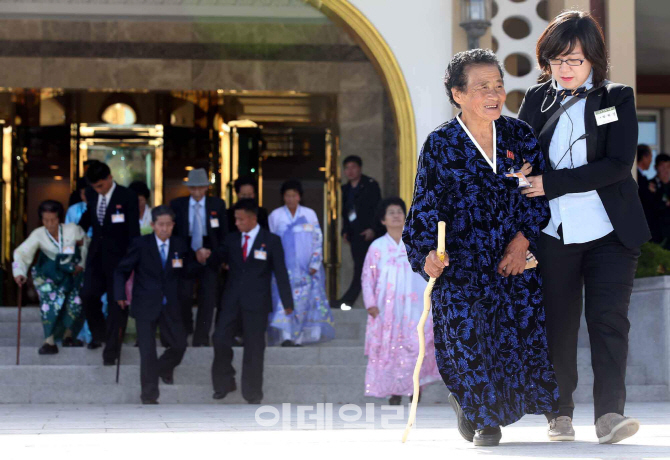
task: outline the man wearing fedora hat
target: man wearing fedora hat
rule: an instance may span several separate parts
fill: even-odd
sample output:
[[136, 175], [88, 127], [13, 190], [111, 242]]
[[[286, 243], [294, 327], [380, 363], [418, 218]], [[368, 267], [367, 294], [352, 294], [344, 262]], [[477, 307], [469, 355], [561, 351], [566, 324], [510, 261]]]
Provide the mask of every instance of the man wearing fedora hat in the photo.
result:
[[[181, 287], [184, 325], [188, 333], [193, 333], [192, 346], [209, 346], [214, 311], [219, 298], [219, 277], [220, 267], [213, 257], [206, 257], [221, 244], [227, 232], [226, 204], [221, 198], [206, 196], [210, 186], [208, 174], [204, 168], [190, 170], [186, 184], [191, 195], [175, 199], [170, 204], [176, 215], [174, 234], [187, 239], [191, 250], [196, 253], [195, 258], [206, 267], [197, 280], [185, 280]], [[197, 282], [198, 309], [194, 328], [192, 310], [193, 288]], [[208, 251], [198, 251], [204, 247]]]

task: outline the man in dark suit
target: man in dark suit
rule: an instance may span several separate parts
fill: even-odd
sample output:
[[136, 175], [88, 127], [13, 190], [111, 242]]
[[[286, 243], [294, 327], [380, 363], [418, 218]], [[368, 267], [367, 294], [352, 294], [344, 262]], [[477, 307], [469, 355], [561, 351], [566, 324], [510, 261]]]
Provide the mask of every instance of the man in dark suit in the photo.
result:
[[647, 222], [652, 233], [652, 241], [658, 241], [658, 229], [659, 225], [656, 210], [656, 202], [655, 197], [657, 189], [656, 183], [649, 180], [643, 173], [650, 168], [652, 161], [652, 152], [649, 146], [644, 144], [637, 145], [637, 168], [638, 194], [643, 207]]
[[[127, 312], [123, 310], [114, 302], [114, 271], [134, 238], [140, 235], [138, 201], [136, 194], [125, 187], [115, 183], [108, 166], [101, 162], [92, 162], [88, 168], [85, 176], [91, 186], [86, 189], [87, 210], [78, 224], [86, 230], [92, 226], [93, 233], [87, 257], [82, 300], [85, 313], [92, 335], [92, 339], [87, 348], [92, 349], [99, 348], [102, 341], [106, 342], [103, 357], [103, 365], [114, 365], [120, 351], [120, 339], [125, 331], [127, 320]], [[108, 315], [106, 323], [102, 311], [101, 296], [107, 292], [108, 304]]]
[[[201, 248], [213, 250], [220, 246], [227, 232], [227, 218], [225, 202], [219, 198], [206, 196], [210, 185], [207, 172], [203, 169], [196, 169], [189, 172], [187, 184], [191, 196], [178, 198], [172, 201], [170, 205], [176, 216], [176, 222], [174, 234], [188, 240], [188, 244], [194, 254]], [[197, 257], [198, 262], [206, 266], [197, 280], [184, 281], [181, 292], [184, 324], [188, 333], [193, 333], [192, 345], [196, 347], [201, 346], [208, 346], [214, 311], [219, 298], [219, 279], [220, 265], [215, 263], [213, 259], [208, 260], [201, 257]], [[198, 308], [195, 326], [193, 328], [192, 305], [193, 289], [196, 281], [198, 285]]]
[[348, 183], [342, 186], [342, 193], [343, 205], [342, 209], [343, 219], [342, 234], [344, 238], [351, 246], [351, 252], [354, 263], [354, 274], [350, 286], [341, 299], [333, 305], [340, 308], [343, 304], [350, 307], [356, 302], [361, 290], [361, 279], [364, 260], [368, 249], [375, 236], [375, 227], [380, 225], [374, 221], [376, 213], [381, 197], [379, 185], [375, 180], [362, 174], [362, 161], [360, 157], [352, 155], [344, 159], [343, 166], [344, 175], [348, 178]]
[[222, 298], [222, 310], [218, 320], [213, 338], [214, 348], [214, 359], [212, 367], [212, 375], [214, 390], [214, 399], [222, 399], [229, 393], [236, 390], [235, 371], [232, 365], [234, 336], [241, 320], [243, 330], [244, 350], [241, 386], [243, 397], [251, 404], [259, 404], [263, 397], [262, 387], [265, 340], [265, 334], [268, 322], [268, 315], [272, 310], [271, 286], [273, 273], [275, 275], [280, 296], [287, 314], [293, 311], [293, 299], [280, 238], [267, 230], [261, 228], [257, 220], [257, 204], [252, 200], [239, 200], [235, 207], [235, 215], [238, 232], [229, 234], [213, 258], [229, 266], [229, 274]]
[[[179, 284], [185, 279], [189, 271], [194, 269], [195, 261], [190, 256], [186, 240], [172, 235], [174, 224], [174, 213], [170, 207], [162, 205], [152, 209], [152, 226], [154, 233], [136, 238], [132, 243], [126, 255], [119, 263], [115, 271], [115, 301], [124, 311], [128, 305], [125, 286], [130, 274], [134, 272], [131, 314], [136, 321], [138, 343], [141, 361], [141, 400], [143, 404], [157, 404], [159, 395], [159, 375], [165, 384], [173, 384], [173, 370], [181, 361], [185, 352], [187, 336], [183, 326], [181, 304], [178, 289]], [[167, 347], [161, 358], [157, 357], [155, 335], [159, 326], [161, 336], [161, 340]]]

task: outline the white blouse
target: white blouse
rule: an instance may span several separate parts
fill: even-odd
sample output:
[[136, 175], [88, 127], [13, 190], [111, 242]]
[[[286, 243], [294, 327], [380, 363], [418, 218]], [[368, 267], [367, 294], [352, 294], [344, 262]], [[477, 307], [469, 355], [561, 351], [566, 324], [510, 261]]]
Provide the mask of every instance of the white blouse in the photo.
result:
[[[84, 242], [79, 248], [80, 249], [81, 261], [77, 264], [85, 269], [85, 263], [88, 247], [90, 240], [82, 228], [77, 225], [72, 223], [67, 224], [61, 224], [59, 234], [62, 235], [62, 241], [55, 240], [49, 233], [44, 226], [35, 229], [24, 242], [15, 249], [14, 254], [14, 260], [12, 266], [14, 277], [21, 276], [26, 276], [29, 268], [33, 261], [38, 250], [42, 251], [49, 259], [56, 260], [57, 255], [63, 253], [69, 247], [74, 248], [79, 240]], [[70, 258], [66, 258], [64, 262], [68, 262]]]

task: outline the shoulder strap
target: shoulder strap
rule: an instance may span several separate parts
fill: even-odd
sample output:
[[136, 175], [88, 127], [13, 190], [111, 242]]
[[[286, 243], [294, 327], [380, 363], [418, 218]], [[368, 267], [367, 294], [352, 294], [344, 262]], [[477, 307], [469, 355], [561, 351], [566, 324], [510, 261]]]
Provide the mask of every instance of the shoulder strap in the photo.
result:
[[[543, 135], [556, 120], [569, 108], [581, 99], [577, 97], [573, 97], [571, 100], [564, 104], [559, 103], [559, 109], [555, 111], [549, 119], [545, 123], [538, 136], [538, 139], [542, 137]], [[609, 83], [605, 81], [603, 85], [589, 89], [585, 94], [586, 97], [593, 92], [603, 87], [604, 84]]]

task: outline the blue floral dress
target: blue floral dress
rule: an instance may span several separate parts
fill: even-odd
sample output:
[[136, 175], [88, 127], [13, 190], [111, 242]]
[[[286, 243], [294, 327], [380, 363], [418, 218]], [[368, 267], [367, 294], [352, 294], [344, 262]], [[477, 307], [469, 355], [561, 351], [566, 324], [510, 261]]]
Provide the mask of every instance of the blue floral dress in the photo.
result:
[[525, 414], [540, 414], [557, 411], [558, 388], [548, 356], [540, 273], [535, 269], [526, 270], [523, 274], [506, 278], [497, 273], [497, 267], [509, 242], [521, 231], [530, 242], [530, 250], [535, 251], [539, 234], [549, 217], [548, 202], [543, 198], [527, 199], [520, 194], [517, 179], [504, 176], [511, 170], [518, 171], [526, 160], [533, 165], [533, 174], [541, 174], [544, 169], [544, 160], [538, 143], [530, 127], [524, 122], [502, 116], [494, 122], [496, 151], [493, 162], [486, 157], [457, 117], [430, 134], [423, 147], [419, 161], [413, 202], [406, 221], [403, 237], [412, 269], [428, 279], [423, 269], [426, 256], [437, 247], [437, 223], [441, 220], [447, 223], [446, 246], [450, 262], [436, 282], [432, 297], [436, 358], [441, 375], [448, 389], [457, 396], [465, 416], [476, 429], [508, 425], [518, 420]]

